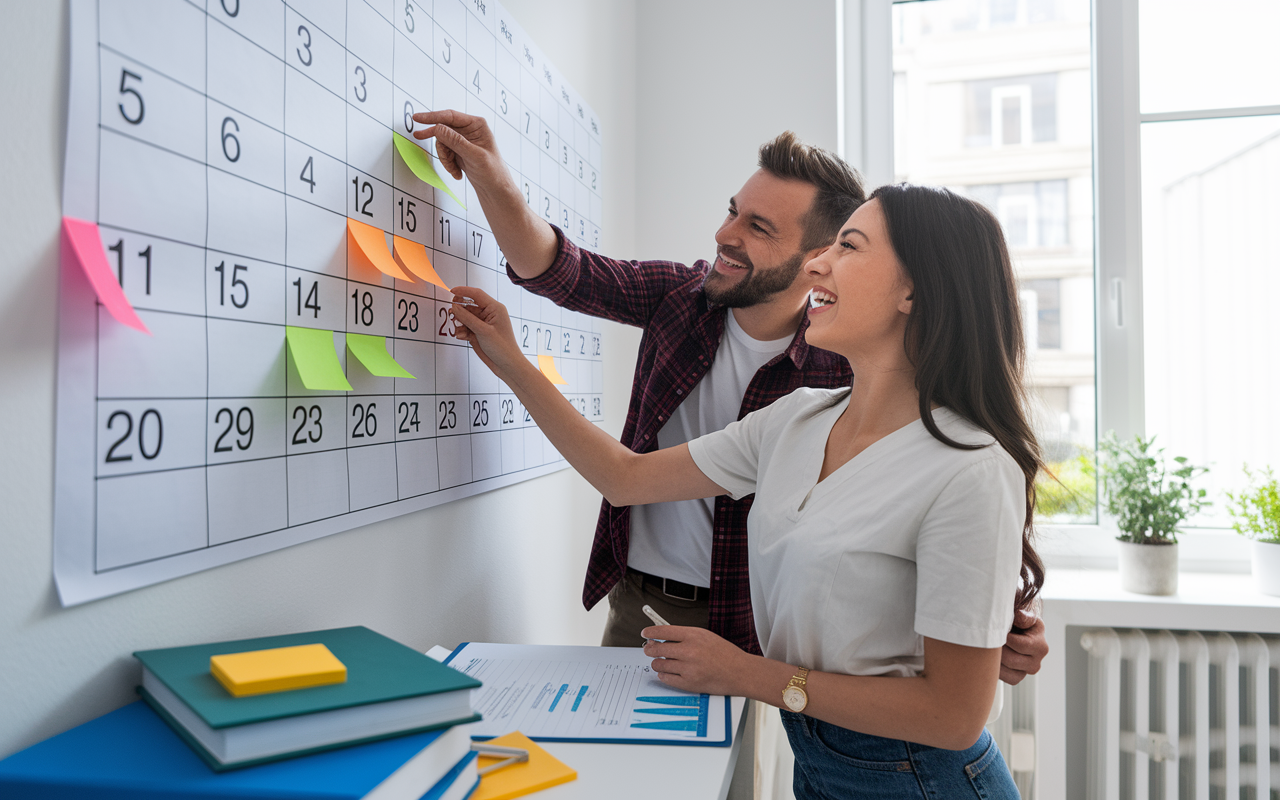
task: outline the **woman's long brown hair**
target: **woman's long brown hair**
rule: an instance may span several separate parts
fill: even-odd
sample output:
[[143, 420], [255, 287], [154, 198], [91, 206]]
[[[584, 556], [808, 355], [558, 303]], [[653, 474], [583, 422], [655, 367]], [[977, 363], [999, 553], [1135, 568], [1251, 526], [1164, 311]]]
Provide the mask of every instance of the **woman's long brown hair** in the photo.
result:
[[1022, 568], [1015, 608], [1028, 610], [1044, 583], [1044, 567], [1032, 544], [1036, 477], [1043, 465], [1040, 448], [1027, 417], [1027, 396], [1024, 384], [1025, 348], [1017, 288], [1003, 232], [994, 215], [979, 203], [945, 189], [901, 184], [880, 187], [868, 198], [880, 202], [893, 248], [913, 286], [913, 302], [906, 329], [906, 352], [915, 367], [920, 416], [928, 431], [939, 441], [961, 450], [982, 447], [955, 442], [940, 431], [931, 413], [934, 405], [944, 405], [990, 434], [1018, 464], [1025, 476], [1026, 504], [1022, 535]]

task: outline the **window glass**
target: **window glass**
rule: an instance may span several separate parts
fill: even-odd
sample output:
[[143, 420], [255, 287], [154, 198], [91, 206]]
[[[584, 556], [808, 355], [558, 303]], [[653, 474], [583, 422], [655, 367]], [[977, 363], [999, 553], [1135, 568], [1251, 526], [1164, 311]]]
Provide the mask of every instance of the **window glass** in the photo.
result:
[[1276, 400], [1280, 395], [1280, 333], [1273, 308], [1280, 293], [1280, 251], [1273, 236], [1280, 216], [1280, 115], [1143, 124], [1142, 129], [1143, 291], [1146, 430], [1170, 456], [1182, 456], [1211, 469], [1200, 483], [1214, 504], [1191, 525], [1229, 527], [1225, 491], [1244, 487], [1243, 466], [1280, 468], [1280, 421]]
[[1089, 0], [935, 0], [895, 5], [894, 72], [895, 172], [899, 180], [950, 187], [985, 204], [1001, 221], [1014, 263], [1028, 349], [1028, 382], [1033, 404], [1032, 419], [1047, 460], [1061, 482], [1045, 479], [1038, 490], [1041, 519], [1095, 522], [1096, 488], [1091, 467], [1096, 443], [1090, 14]]
[[1141, 111], [1145, 113], [1228, 108], [1280, 104], [1280, 3], [1275, 0], [1216, 0], [1210, 4], [1202, 0], [1139, 0], [1139, 50]]

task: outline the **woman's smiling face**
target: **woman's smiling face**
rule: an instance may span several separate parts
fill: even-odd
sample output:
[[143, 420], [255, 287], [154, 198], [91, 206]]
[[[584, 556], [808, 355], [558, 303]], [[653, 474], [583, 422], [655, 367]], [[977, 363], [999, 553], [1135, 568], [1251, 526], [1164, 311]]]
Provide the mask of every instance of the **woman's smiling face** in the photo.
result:
[[853, 360], [884, 352], [887, 346], [904, 353], [904, 333], [912, 302], [912, 286], [892, 247], [884, 215], [878, 201], [872, 200], [859, 207], [842, 228], [834, 244], [804, 266], [814, 285], [810, 297], [808, 341], [811, 345], [839, 353]]

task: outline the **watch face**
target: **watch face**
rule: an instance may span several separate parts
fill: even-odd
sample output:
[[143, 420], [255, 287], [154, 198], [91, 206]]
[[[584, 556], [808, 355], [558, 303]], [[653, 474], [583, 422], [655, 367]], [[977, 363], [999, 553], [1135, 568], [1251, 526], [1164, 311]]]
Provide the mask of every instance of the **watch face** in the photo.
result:
[[800, 712], [807, 706], [807, 694], [801, 689], [794, 686], [788, 686], [783, 693], [783, 701], [790, 710], [794, 712]]

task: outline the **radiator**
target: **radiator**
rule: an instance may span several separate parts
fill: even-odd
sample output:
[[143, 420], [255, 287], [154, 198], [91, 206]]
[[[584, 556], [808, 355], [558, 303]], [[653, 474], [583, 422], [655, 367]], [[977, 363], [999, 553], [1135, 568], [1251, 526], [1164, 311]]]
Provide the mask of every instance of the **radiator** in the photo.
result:
[[1280, 689], [1277, 669], [1280, 665], [1280, 638], [1247, 633], [1146, 631], [1103, 628], [1084, 632], [1080, 643], [1088, 653], [1087, 700], [1087, 797], [1104, 800], [1280, 800]]

